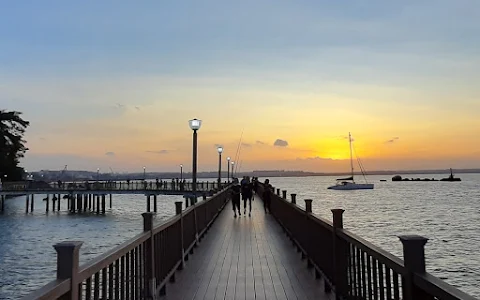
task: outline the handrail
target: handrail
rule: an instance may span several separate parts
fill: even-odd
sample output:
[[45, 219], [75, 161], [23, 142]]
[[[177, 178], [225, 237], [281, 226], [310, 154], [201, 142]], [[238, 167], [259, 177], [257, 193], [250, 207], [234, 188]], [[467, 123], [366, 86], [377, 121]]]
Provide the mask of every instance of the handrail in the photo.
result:
[[[378, 299], [435, 300], [472, 300], [476, 299], [425, 271], [424, 245], [428, 239], [418, 236], [401, 236], [405, 256], [403, 260], [343, 228], [343, 210], [332, 210], [333, 216], [333, 222], [325, 220], [312, 213], [311, 200], [305, 199], [305, 210], [296, 205], [296, 194], [292, 194], [292, 199], [289, 203], [286, 198], [286, 190], [281, 197], [279, 190], [270, 192], [271, 213], [302, 252], [302, 257], [307, 258], [308, 266], [315, 266], [317, 277], [324, 275], [325, 285], [325, 291], [335, 290], [337, 297], [351, 299]], [[264, 184], [257, 182], [256, 187], [257, 193], [263, 196]]]
[[153, 213], [144, 213], [144, 231], [141, 233], [79, 267], [78, 266], [81, 242], [63, 242], [54, 246], [57, 251], [57, 280], [53, 281], [22, 298], [26, 300], [35, 299], [91, 299], [93, 292], [93, 299], [116, 299], [125, 298], [145, 299], [159, 293], [164, 293], [166, 280], [174, 278], [176, 270], [183, 268], [184, 262], [193, 251], [193, 247], [214, 221], [225, 205], [229, 198], [230, 186], [226, 186], [214, 195], [197, 204], [196, 198], [191, 198], [191, 206], [182, 210], [182, 201], [176, 202], [176, 215], [156, 226], [153, 226]]
[[[49, 183], [42, 181], [20, 181], [18, 182], [6, 182], [2, 184], [1, 192], [14, 192], [23, 191], [27, 192], [44, 191], [56, 192], [61, 191], [69, 192], [76, 191], [150, 191], [169, 191], [192, 192], [192, 182], [160, 181], [156, 182], [138, 181], [131, 182], [121, 181], [95, 182], [81, 181], [83, 182], [67, 182], [59, 183], [55, 182]], [[218, 188], [218, 182], [201, 181], [197, 183], [197, 192], [209, 192]]]

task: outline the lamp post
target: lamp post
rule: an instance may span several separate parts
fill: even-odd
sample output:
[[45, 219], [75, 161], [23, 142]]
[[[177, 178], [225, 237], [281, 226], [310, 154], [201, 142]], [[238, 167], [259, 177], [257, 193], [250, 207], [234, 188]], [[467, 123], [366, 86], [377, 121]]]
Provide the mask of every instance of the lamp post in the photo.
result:
[[193, 154], [192, 175], [192, 191], [194, 199], [194, 204], [196, 201], [196, 190], [197, 168], [197, 132], [200, 128], [202, 123], [202, 121], [197, 119], [193, 119], [189, 121], [189, 125], [190, 127], [193, 131]]
[[219, 154], [219, 162], [218, 179], [218, 189], [222, 188], [221, 187], [221, 163], [222, 165], [221, 156], [223, 151], [223, 147], [221, 146], [220, 145], [217, 149], [217, 150]]
[[230, 162], [231, 158], [229, 157], [227, 157], [227, 182], [230, 183]]
[[101, 169], [97, 168], [97, 181], [99, 181], [99, 170]]
[[143, 179], [146, 180], [146, 168], [144, 165], [143, 170]]
[[234, 169], [235, 163], [233, 160], [231, 163], [232, 168], [231, 166], [231, 175], [233, 181], [234, 175]]
[[180, 180], [183, 181], [183, 164], [180, 164]]

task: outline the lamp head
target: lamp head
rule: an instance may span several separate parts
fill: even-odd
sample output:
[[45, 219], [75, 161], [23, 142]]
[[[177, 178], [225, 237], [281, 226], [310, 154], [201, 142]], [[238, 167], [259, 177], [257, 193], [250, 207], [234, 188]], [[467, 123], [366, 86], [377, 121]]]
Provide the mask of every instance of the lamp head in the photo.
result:
[[232, 159], [229, 157], [227, 157], [227, 161], [230, 161]]
[[220, 153], [220, 155], [223, 151], [223, 147], [219, 146], [217, 149], [218, 153]]
[[183, 168], [183, 164], [180, 164], [180, 167]]
[[202, 121], [197, 119], [193, 119], [189, 121], [189, 125], [191, 129], [195, 131], [200, 129], [202, 122]]

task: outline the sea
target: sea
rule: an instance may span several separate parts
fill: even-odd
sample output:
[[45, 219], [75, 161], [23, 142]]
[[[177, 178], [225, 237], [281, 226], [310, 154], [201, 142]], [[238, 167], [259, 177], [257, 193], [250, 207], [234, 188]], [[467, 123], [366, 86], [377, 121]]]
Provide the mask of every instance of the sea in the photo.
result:
[[[303, 177], [273, 177], [269, 179], [273, 186], [297, 195], [297, 205], [304, 207], [304, 199], [313, 199], [313, 212], [323, 218], [332, 220], [331, 209], [344, 208], [344, 227], [363, 238], [401, 258], [402, 246], [397, 236], [408, 234], [417, 234], [427, 237], [426, 256], [427, 271], [467, 293], [480, 298], [480, 220], [480, 174], [457, 174], [461, 182], [420, 181], [410, 182], [391, 182], [391, 176], [382, 175], [367, 176], [367, 182], [376, 184], [374, 190], [338, 191], [326, 189], [335, 183], [335, 177], [327, 176]], [[45, 213], [44, 196], [37, 195], [35, 199], [35, 211], [25, 215], [25, 196], [6, 200], [5, 211], [0, 217], [0, 299], [16, 299], [55, 279], [56, 254], [52, 245], [60, 241], [71, 240], [83, 241], [80, 258], [81, 264], [110, 249], [142, 231], [142, 214], [146, 207], [145, 195], [113, 195], [113, 209], [107, 209], [106, 215], [84, 214], [71, 215], [64, 211]], [[155, 222], [160, 223], [174, 215], [175, 207], [174, 202], [183, 200], [182, 196], [160, 196], [158, 200], [159, 210]], [[443, 178], [446, 174], [413, 174], [401, 176], [411, 178]], [[357, 182], [364, 182], [363, 178], [359, 177]]]

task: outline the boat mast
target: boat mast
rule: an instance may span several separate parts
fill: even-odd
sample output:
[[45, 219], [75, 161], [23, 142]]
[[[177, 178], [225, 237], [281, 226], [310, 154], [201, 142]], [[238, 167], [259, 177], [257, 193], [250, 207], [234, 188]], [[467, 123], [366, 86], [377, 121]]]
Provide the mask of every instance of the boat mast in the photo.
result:
[[354, 172], [353, 162], [352, 149], [352, 145], [351, 134], [349, 131], [349, 139], [350, 151], [350, 155], [351, 169], [351, 173], [352, 181], [355, 181], [353, 180]]

